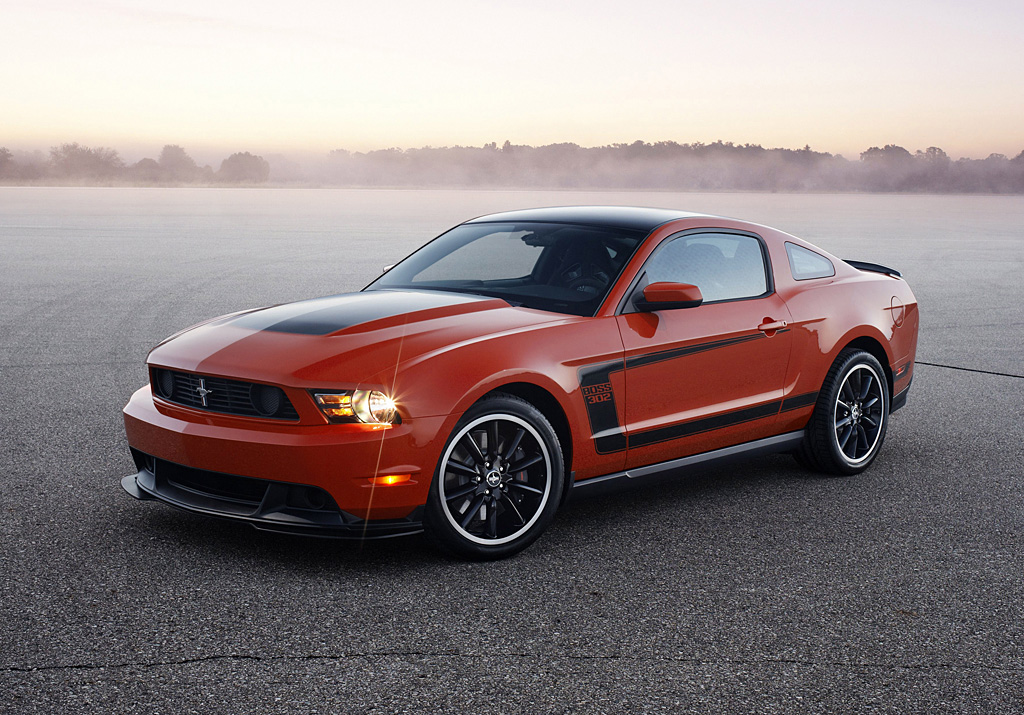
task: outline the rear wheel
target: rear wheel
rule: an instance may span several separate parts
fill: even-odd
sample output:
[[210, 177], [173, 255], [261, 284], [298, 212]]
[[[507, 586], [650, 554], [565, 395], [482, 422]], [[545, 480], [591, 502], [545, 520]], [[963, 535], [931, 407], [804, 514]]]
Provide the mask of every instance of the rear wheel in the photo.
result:
[[795, 457], [802, 465], [817, 471], [840, 475], [852, 475], [865, 470], [876, 457], [883, 443], [888, 422], [890, 397], [884, 371], [876, 358], [869, 353], [856, 349], [847, 349], [841, 352], [827, 375], [808, 426], [806, 436]]
[[469, 409], [453, 430], [437, 467], [426, 506], [425, 527], [429, 535], [445, 549], [464, 557], [479, 559], [493, 559], [507, 557], [525, 548], [538, 538], [551, 521], [558, 506], [564, 480], [561, 449], [555, 431], [542, 413], [529, 403], [511, 395], [500, 394], [481, 401]]

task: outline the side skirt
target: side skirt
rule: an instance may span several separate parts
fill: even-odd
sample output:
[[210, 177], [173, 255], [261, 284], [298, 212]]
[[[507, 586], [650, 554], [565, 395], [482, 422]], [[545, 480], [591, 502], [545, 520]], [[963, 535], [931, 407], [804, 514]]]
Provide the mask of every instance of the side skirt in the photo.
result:
[[790, 451], [797, 448], [805, 436], [805, 432], [801, 430], [686, 457], [575, 482], [571, 491], [587, 495], [617, 490], [623, 486], [652, 478], [675, 476], [697, 467], [717, 466], [723, 464], [745, 460], [757, 456]]
[[913, 376], [912, 376], [906, 387], [899, 393], [893, 397], [891, 403], [890, 414], [905, 406], [907, 402], [908, 395], [910, 387], [913, 381]]

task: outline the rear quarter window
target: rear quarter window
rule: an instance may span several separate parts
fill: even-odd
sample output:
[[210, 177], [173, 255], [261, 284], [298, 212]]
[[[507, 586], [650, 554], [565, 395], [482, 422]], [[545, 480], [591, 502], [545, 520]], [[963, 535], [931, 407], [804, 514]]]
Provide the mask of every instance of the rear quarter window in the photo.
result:
[[835, 276], [834, 266], [829, 259], [815, 252], [792, 243], [786, 242], [785, 244], [792, 276], [796, 281]]

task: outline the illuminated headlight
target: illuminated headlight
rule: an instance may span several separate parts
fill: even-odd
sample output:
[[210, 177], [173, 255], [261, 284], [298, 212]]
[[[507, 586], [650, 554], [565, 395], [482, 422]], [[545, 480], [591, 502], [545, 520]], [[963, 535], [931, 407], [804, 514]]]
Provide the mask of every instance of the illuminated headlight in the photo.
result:
[[356, 416], [364, 423], [385, 423], [389, 424], [393, 422], [396, 414], [396, 406], [393, 400], [382, 392], [376, 391], [355, 390], [353, 394], [352, 402]]
[[355, 390], [328, 393], [318, 392], [313, 395], [317, 405], [330, 421], [343, 423], [360, 422], [368, 424], [393, 424], [398, 417], [395, 403], [388, 395], [376, 390]]

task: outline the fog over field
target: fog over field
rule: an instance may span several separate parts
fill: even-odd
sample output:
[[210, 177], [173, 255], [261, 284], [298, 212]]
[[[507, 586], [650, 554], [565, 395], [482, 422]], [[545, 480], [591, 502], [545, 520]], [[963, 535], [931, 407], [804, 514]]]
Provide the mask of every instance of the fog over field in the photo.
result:
[[704, 191], [871, 192], [1024, 194], [1024, 150], [1012, 158], [995, 152], [983, 159], [954, 158], [938, 147], [910, 150], [894, 144], [869, 147], [854, 158], [811, 149], [766, 148], [759, 145], [724, 142], [682, 144], [672, 141], [638, 141], [591, 147], [564, 142], [539, 146], [489, 143], [482, 146], [391, 148], [359, 152], [337, 149], [325, 154], [285, 155], [234, 151], [221, 161], [203, 165], [179, 145], [165, 145], [156, 157], [127, 162], [116, 149], [67, 143], [51, 147], [49, 151], [15, 152], [0, 146], [0, 184], [87, 185], [271, 185], [361, 187], [603, 189]]

